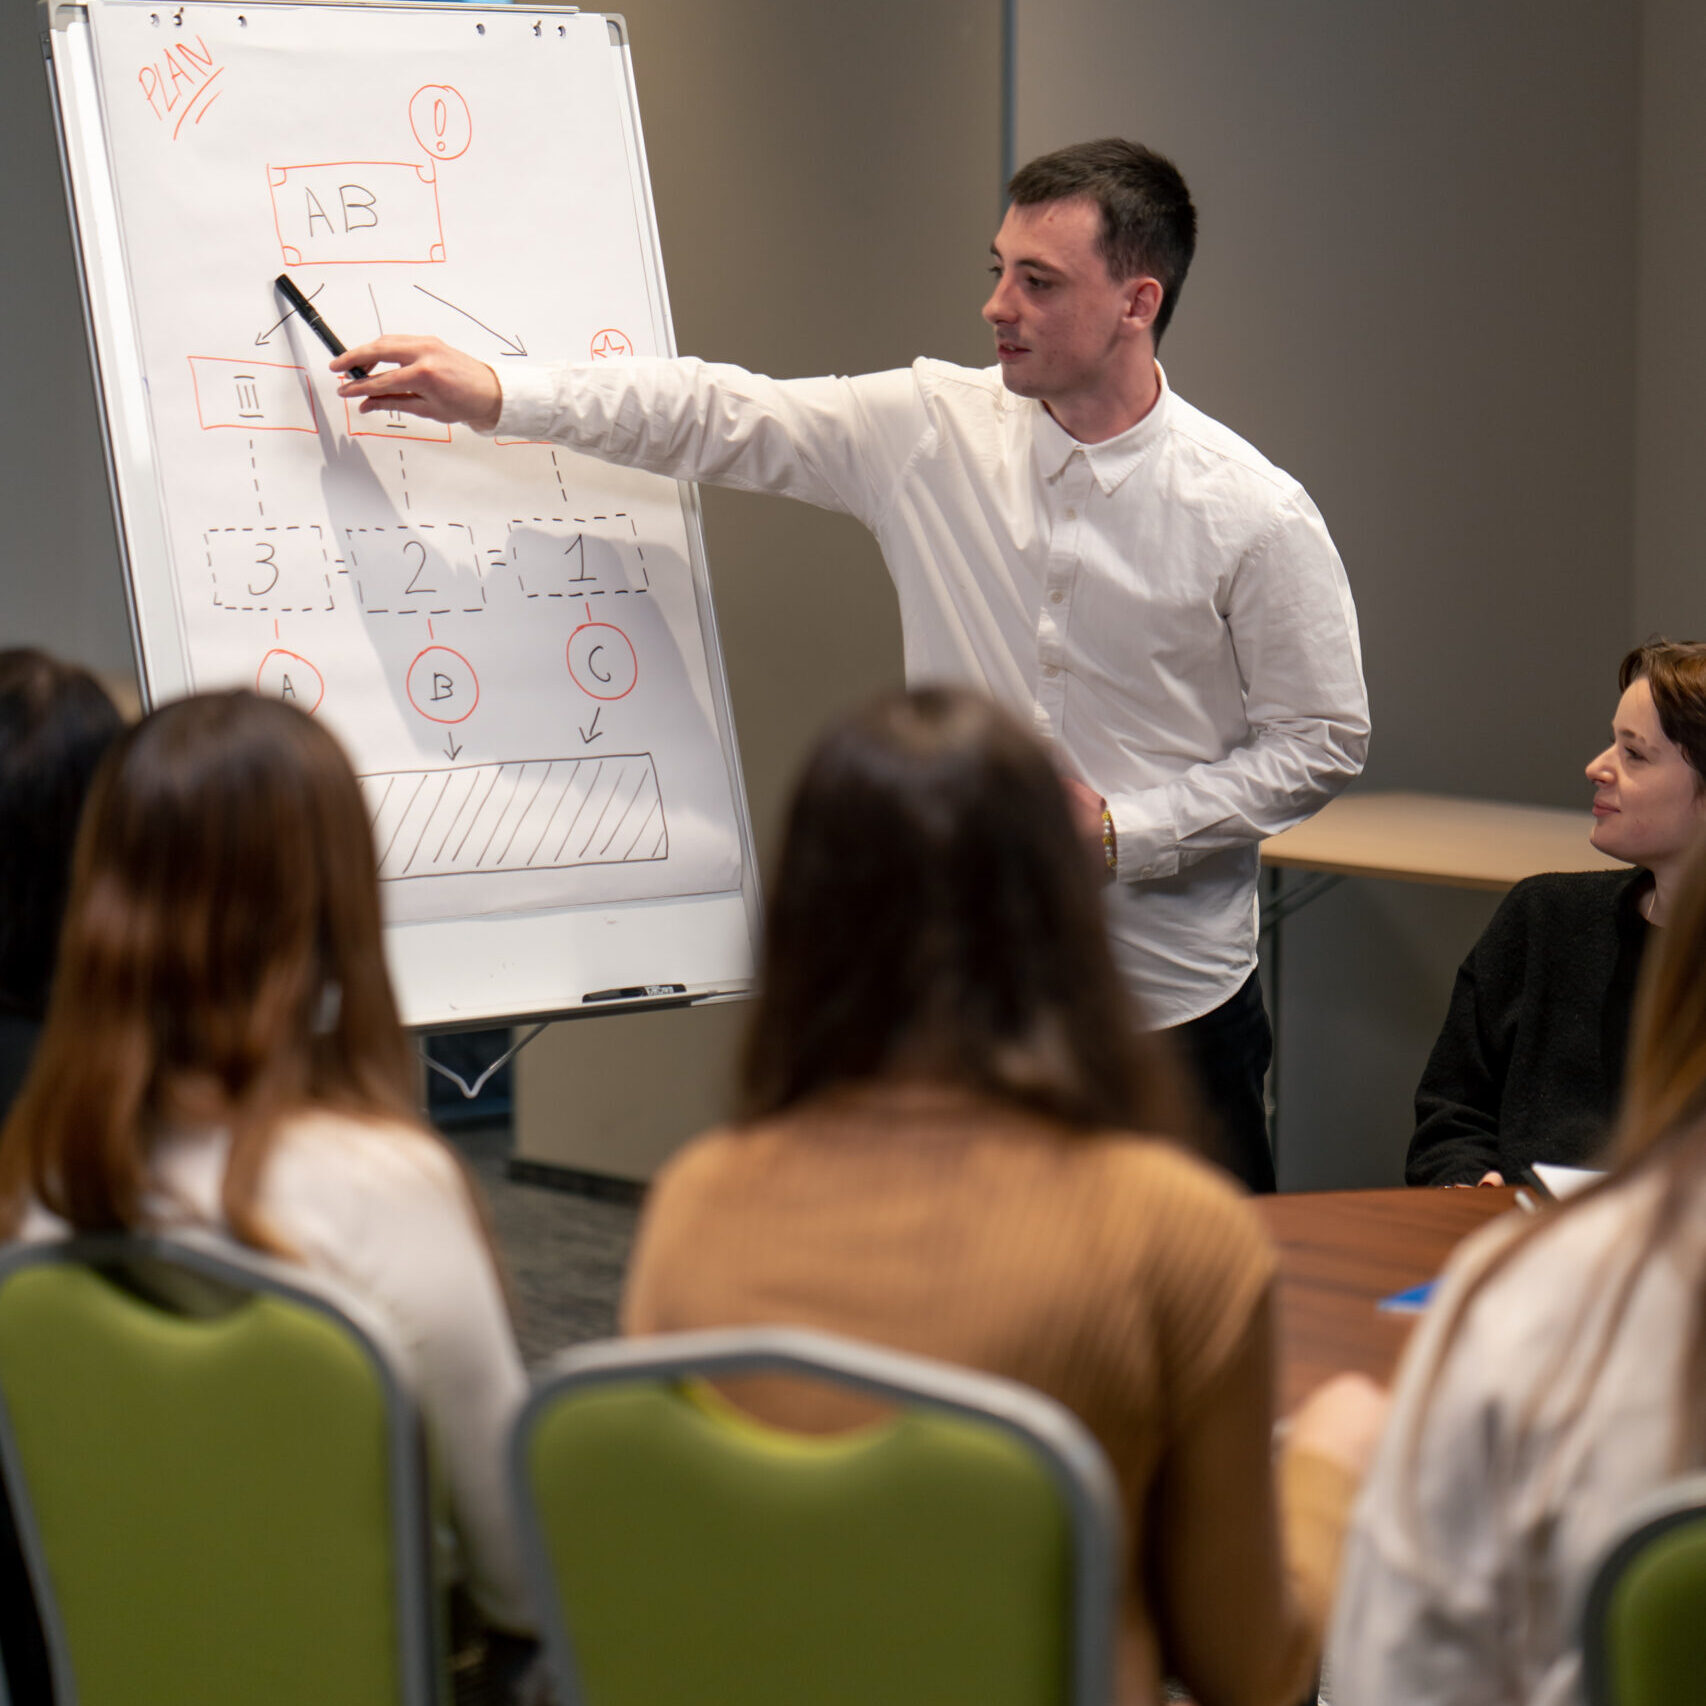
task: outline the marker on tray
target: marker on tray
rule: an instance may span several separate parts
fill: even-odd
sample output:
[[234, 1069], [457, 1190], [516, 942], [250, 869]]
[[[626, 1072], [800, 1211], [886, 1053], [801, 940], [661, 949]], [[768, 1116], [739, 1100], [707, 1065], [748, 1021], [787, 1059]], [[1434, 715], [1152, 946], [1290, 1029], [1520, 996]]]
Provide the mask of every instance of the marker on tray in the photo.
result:
[[[346, 347], [326, 323], [307, 297], [305, 297], [287, 274], [280, 274], [275, 281], [275, 287], [287, 302], [334, 356], [345, 354]], [[360, 380], [368, 378], [368, 372], [362, 367], [352, 367], [346, 371], [349, 378]]]
[[663, 983], [615, 988], [586, 993], [582, 999], [584, 1004], [624, 1000], [634, 1000], [686, 994], [685, 984]]

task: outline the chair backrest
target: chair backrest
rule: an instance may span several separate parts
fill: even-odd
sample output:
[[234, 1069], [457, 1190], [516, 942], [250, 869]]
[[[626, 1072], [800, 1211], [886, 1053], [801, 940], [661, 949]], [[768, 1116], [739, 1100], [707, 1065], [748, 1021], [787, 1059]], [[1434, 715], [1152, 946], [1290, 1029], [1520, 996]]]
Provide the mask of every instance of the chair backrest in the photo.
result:
[[[1104, 1456], [1079, 1421], [1054, 1401], [1011, 1382], [824, 1334], [794, 1329], [731, 1329], [579, 1347], [535, 1391], [512, 1436], [511, 1491], [557, 1682], [571, 1706], [972, 1706], [1109, 1706], [1121, 1532], [1117, 1492]], [[888, 1419], [838, 1435], [806, 1436], [763, 1427], [705, 1389], [705, 1380], [778, 1373], [847, 1386], [898, 1406]]]
[[1585, 1695], [1592, 1706], [1692, 1706], [1706, 1696], [1706, 1475], [1693, 1475], [1668, 1486], [1637, 1508], [1598, 1566], [1585, 1599], [1581, 1624]]
[[0, 1254], [0, 1458], [49, 1646], [58, 1706], [439, 1706], [442, 1690], [419, 1416], [358, 1307], [297, 1284], [277, 1266], [152, 1238], [102, 1237], [15, 1248]]

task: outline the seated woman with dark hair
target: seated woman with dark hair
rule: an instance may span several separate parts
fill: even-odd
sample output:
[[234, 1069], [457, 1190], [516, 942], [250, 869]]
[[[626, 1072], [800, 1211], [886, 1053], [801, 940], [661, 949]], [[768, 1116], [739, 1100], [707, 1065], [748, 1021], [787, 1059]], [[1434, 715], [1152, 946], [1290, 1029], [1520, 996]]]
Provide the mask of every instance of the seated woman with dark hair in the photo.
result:
[[44, 1012], [69, 875], [72, 845], [84, 800], [97, 763], [122, 726], [121, 716], [98, 681], [87, 671], [30, 649], [0, 650], [0, 1120], [4, 1119], [27, 1069]]
[[121, 736], [96, 777], [76, 846], [71, 891], [45, 1023], [28, 1077], [0, 1137], [0, 1236], [39, 1239], [125, 1229], [207, 1231], [329, 1277], [368, 1303], [390, 1328], [442, 1476], [467, 1591], [490, 1626], [525, 1634], [531, 1621], [503, 1483], [503, 1442], [526, 1387], [497, 1266], [474, 1191], [455, 1157], [418, 1119], [410, 1051], [397, 1016], [383, 953], [375, 855], [361, 791], [336, 740], [304, 712], [246, 693], [224, 693], [170, 703]]
[[[1062, 787], [1042, 747], [994, 706], [963, 691], [937, 688], [886, 699], [832, 729], [818, 745], [795, 792], [770, 900], [761, 989], [745, 1053], [739, 1121], [692, 1144], [653, 1184], [630, 1272], [623, 1316], [631, 1333], [762, 1322], [815, 1326], [1004, 1375], [1053, 1395], [1086, 1421], [1114, 1465], [1128, 1526], [1120, 1699], [1156, 1701], [1163, 1672], [1177, 1674], [1205, 1706], [1291, 1706], [1311, 1673], [1334, 1580], [1338, 1533], [1384, 1409], [1370, 1382], [1346, 1378], [1317, 1394], [1294, 1420], [1276, 1477], [1273, 1458], [1274, 1254], [1251, 1208], [1224, 1178], [1157, 1136], [1181, 1126], [1171, 1062], [1133, 1024], [1105, 942], [1095, 862], [1076, 834]], [[741, 1390], [765, 1421], [809, 1431], [840, 1429], [869, 1414], [856, 1400], [797, 1382]]]
[[1666, 925], [1679, 872], [1706, 829], [1706, 643], [1660, 641], [1638, 647], [1622, 660], [1612, 743], [1585, 767], [1594, 790], [1592, 844], [1635, 870], [1538, 875], [1513, 887], [1458, 973], [1447, 1017], [1415, 1095], [1417, 1124], [1407, 1158], [1406, 1180], [1415, 1186], [1511, 1183], [1536, 1162], [1600, 1165], [1619, 1094], [1637, 974], [1652, 931]]

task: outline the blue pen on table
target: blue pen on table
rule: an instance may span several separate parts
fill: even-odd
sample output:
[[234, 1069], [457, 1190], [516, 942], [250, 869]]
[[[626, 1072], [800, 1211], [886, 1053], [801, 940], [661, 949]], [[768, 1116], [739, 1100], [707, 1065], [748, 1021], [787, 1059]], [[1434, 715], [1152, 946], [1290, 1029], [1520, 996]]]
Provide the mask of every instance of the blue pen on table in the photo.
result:
[[1437, 1281], [1429, 1281], [1422, 1284], [1410, 1287], [1380, 1300], [1375, 1307], [1382, 1313], [1408, 1314], [1418, 1314], [1424, 1311], [1436, 1286]]
[[[275, 288], [335, 357], [347, 353], [345, 346], [287, 274], [280, 274], [275, 281]], [[347, 372], [347, 378], [362, 380], [368, 377], [367, 369], [352, 366]]]

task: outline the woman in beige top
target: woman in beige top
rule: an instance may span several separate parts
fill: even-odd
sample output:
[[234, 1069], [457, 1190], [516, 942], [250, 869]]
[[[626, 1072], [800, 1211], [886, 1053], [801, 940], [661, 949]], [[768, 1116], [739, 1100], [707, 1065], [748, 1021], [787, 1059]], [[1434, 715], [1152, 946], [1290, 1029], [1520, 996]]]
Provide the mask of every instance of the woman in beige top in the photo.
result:
[[[964, 691], [935, 688], [888, 699], [830, 730], [797, 787], [770, 904], [762, 989], [743, 1062], [739, 1122], [693, 1143], [656, 1181], [641, 1230], [624, 1307], [630, 1333], [776, 1321], [829, 1329], [1016, 1378], [1061, 1399], [1091, 1427], [1110, 1457], [1123, 1493], [1128, 1545], [1121, 1701], [1156, 1701], [1163, 1673], [1178, 1675], [1202, 1706], [1290, 1706], [1309, 1679], [1331, 1593], [1340, 1528], [1381, 1414], [1367, 1382], [1325, 1388], [1295, 1420], [1277, 1479], [1272, 1459], [1274, 1254], [1250, 1208], [1224, 1179], [1170, 1144], [1135, 1134], [1181, 1129], [1168, 1061], [1134, 1026], [1105, 945], [1093, 855], [1075, 833], [1063, 789], [1042, 748], [992, 705]], [[868, 1414], [853, 1400], [797, 1384], [750, 1382], [740, 1396], [771, 1423], [818, 1431], [846, 1427]]]

